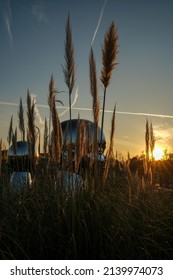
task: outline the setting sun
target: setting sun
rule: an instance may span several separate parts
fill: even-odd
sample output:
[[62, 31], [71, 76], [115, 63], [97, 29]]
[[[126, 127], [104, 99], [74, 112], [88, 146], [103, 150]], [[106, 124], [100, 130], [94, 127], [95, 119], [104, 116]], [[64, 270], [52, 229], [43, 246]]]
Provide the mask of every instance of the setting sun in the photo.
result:
[[163, 158], [164, 153], [162, 149], [159, 147], [155, 147], [154, 152], [153, 150], [153, 155], [155, 160], [159, 160]]

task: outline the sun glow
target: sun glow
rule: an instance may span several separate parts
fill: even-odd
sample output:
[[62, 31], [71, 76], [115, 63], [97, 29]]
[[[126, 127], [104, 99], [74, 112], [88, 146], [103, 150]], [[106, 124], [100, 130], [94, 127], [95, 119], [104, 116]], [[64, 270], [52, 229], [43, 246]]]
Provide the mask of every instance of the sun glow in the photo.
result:
[[163, 158], [164, 154], [163, 150], [159, 147], [155, 147], [154, 152], [153, 150], [153, 155], [155, 160], [161, 160]]

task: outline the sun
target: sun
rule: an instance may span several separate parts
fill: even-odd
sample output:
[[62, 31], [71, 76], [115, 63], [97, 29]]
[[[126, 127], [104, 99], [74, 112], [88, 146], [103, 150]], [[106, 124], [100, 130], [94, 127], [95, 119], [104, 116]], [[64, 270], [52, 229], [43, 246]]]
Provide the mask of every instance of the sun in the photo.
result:
[[155, 147], [154, 152], [153, 150], [153, 155], [155, 160], [161, 160], [163, 158], [164, 154], [163, 150], [159, 147]]

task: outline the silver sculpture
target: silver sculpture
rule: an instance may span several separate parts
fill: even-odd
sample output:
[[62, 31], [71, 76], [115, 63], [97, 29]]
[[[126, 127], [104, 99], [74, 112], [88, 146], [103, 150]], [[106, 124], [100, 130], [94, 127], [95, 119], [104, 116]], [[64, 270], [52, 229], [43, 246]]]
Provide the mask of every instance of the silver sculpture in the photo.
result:
[[[33, 157], [32, 159], [31, 154], [30, 143], [27, 141], [17, 141], [15, 144], [11, 145], [8, 151], [8, 162], [11, 173], [10, 182], [10, 186], [14, 187], [14, 191], [18, 191], [28, 186], [31, 186], [32, 182], [31, 173], [33, 170]], [[37, 158], [38, 154], [36, 150], [35, 149], [35, 153], [34, 157]]]

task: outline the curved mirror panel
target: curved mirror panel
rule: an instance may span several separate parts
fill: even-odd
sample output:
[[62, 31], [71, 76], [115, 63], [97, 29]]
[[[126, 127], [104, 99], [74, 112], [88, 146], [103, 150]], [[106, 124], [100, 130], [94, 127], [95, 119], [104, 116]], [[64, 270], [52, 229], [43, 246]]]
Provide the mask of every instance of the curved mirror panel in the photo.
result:
[[[30, 146], [28, 141], [18, 141], [16, 142], [16, 146], [15, 148], [12, 144], [10, 147], [8, 151], [8, 155], [10, 158], [10, 156], [14, 157], [19, 156], [25, 156], [30, 155]], [[35, 149], [35, 155], [37, 155], [37, 151]]]
[[[86, 139], [90, 134], [91, 140], [94, 136], [94, 122], [84, 119], [80, 119], [80, 124], [83, 123], [85, 124], [86, 134]], [[70, 140], [70, 121], [68, 120], [61, 122], [61, 124], [63, 136], [64, 141], [65, 141], [68, 143]], [[74, 145], [76, 141], [77, 129], [78, 123], [78, 119], [72, 119], [71, 123], [72, 133], [72, 142]], [[98, 143], [100, 143], [101, 139], [101, 129], [102, 128], [98, 127]], [[105, 134], [103, 133], [102, 145], [104, 146], [106, 142]]]

